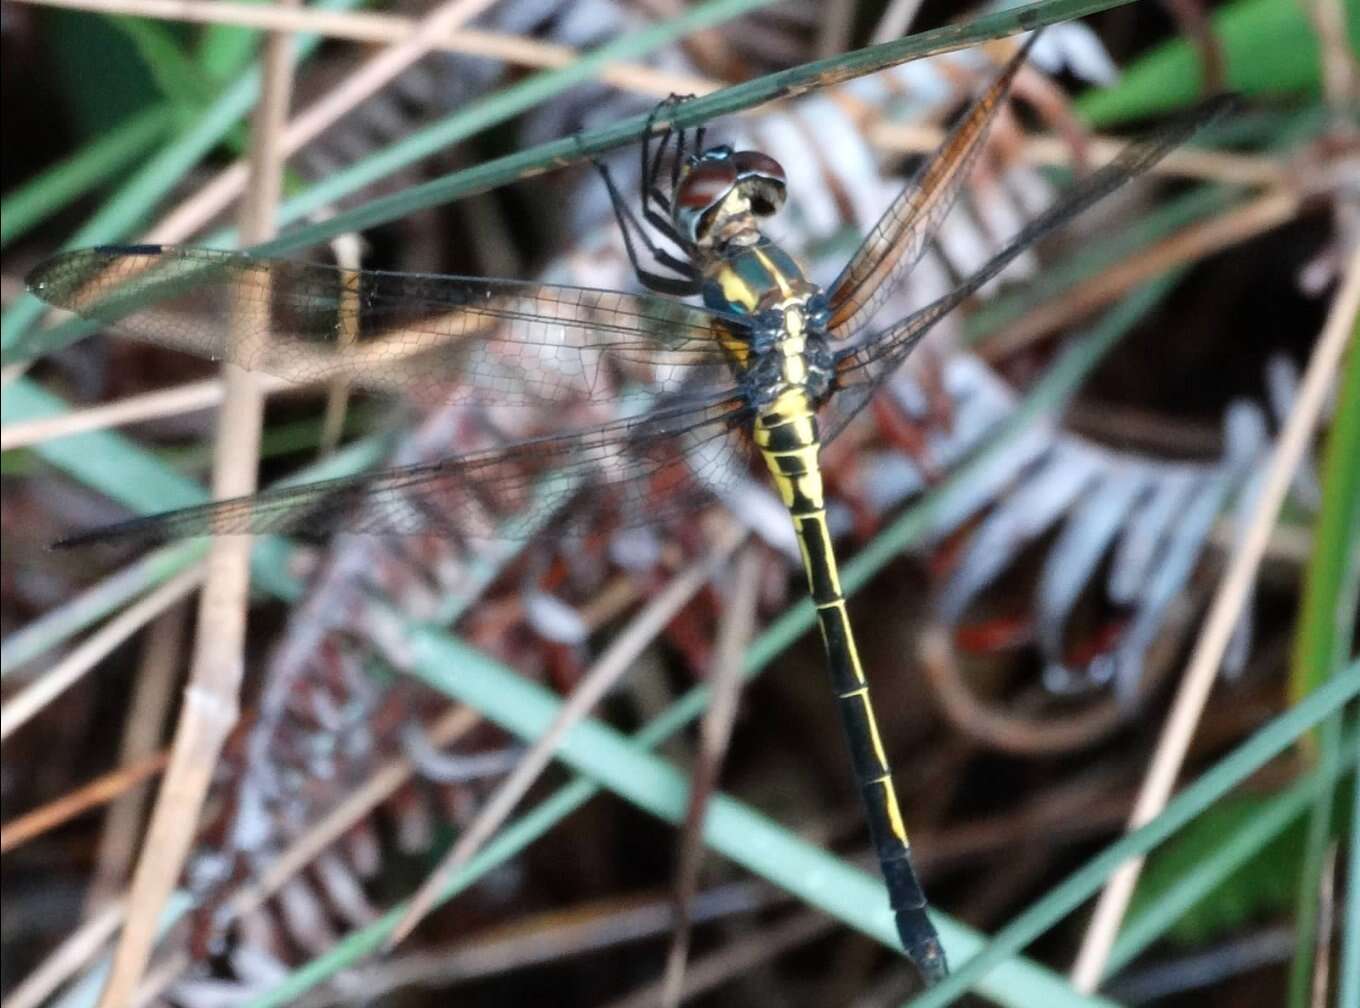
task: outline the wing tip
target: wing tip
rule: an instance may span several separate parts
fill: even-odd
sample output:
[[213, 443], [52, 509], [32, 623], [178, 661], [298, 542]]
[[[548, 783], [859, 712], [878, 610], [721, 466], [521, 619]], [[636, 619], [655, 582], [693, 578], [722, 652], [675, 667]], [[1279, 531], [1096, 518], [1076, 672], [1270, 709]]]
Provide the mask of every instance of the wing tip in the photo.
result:
[[53, 552], [63, 552], [97, 546], [105, 546], [133, 542], [149, 547], [162, 544], [172, 538], [163, 528], [160, 520], [164, 515], [153, 515], [98, 527], [63, 537], [50, 543], [46, 548]]
[[77, 282], [90, 279], [90, 270], [86, 264], [72, 270], [72, 263], [87, 263], [92, 256], [108, 260], [131, 256], [159, 256], [165, 253], [166, 246], [159, 244], [113, 245], [109, 244], [61, 251], [44, 260], [30, 270], [25, 277], [25, 287], [28, 292], [49, 303], [61, 305], [61, 301]]

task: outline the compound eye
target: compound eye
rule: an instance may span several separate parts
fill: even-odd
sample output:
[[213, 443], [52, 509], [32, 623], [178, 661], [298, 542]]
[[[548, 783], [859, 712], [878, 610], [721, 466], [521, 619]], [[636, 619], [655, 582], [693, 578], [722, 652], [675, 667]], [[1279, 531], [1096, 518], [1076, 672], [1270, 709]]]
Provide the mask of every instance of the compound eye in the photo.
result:
[[730, 160], [702, 159], [686, 173], [676, 188], [674, 199], [674, 215], [676, 223], [686, 237], [697, 243], [701, 238], [707, 214], [721, 204], [738, 182], [737, 170]]
[[744, 187], [754, 213], [763, 217], [773, 215], [783, 204], [786, 197], [787, 180], [784, 170], [776, 160], [758, 151], [742, 151], [732, 155], [732, 161], [737, 171], [740, 183]]
[[785, 186], [787, 180], [784, 170], [776, 160], [758, 151], [741, 151], [732, 155], [732, 161], [740, 178], [757, 176]]

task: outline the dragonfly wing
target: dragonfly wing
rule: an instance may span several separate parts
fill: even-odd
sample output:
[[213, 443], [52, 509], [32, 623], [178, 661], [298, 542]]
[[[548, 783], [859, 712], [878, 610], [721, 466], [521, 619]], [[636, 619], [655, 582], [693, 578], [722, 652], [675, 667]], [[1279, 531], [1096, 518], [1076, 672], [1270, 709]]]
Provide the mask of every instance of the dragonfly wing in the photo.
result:
[[29, 288], [45, 301], [101, 323], [122, 335], [301, 382], [341, 379], [434, 402], [477, 398], [511, 404], [540, 405], [568, 401], [617, 402], [622, 384], [641, 381], [665, 393], [702, 380], [714, 385], [725, 379], [725, 361], [712, 333], [718, 314], [664, 297], [509, 280], [351, 270], [193, 247], [129, 246], [92, 248], [63, 253], [40, 265], [29, 277]]
[[[640, 416], [612, 421], [568, 434], [529, 439], [504, 447], [342, 478], [282, 488], [137, 519], [83, 533], [55, 544], [61, 548], [113, 542], [158, 543], [174, 539], [217, 534], [272, 533], [313, 537], [339, 532], [406, 535], [431, 534], [462, 540], [532, 539], [551, 523], [562, 535], [589, 531], [589, 521], [609, 519], [613, 527], [648, 524], [694, 507], [731, 477], [733, 460], [744, 453], [749, 407], [744, 398], [685, 399]], [[585, 516], [565, 507], [584, 496], [590, 505]]]
[[861, 344], [841, 350], [837, 356], [837, 392], [830, 405], [830, 414], [822, 424], [826, 441], [835, 436], [902, 362], [933, 326], [1005, 268], [1017, 255], [1132, 179], [1146, 171], [1201, 128], [1237, 105], [1234, 96], [1225, 95], [1207, 100], [1148, 137], [1127, 145], [1116, 158], [1077, 182], [1060, 199], [1021, 229], [1004, 247], [952, 291]]
[[946, 140], [886, 210], [829, 289], [828, 300], [831, 310], [830, 329], [834, 338], [851, 340], [870, 320], [895, 289], [905, 274], [915, 265], [944, 220], [977, 159], [990, 126], [1039, 32], [1035, 32], [952, 131]]

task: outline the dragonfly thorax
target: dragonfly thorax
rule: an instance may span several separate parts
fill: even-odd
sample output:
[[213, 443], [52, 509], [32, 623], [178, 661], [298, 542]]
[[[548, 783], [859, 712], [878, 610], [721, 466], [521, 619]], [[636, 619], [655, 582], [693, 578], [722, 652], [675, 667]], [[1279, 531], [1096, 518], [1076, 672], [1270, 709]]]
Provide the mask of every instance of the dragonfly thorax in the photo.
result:
[[833, 390], [834, 358], [826, 332], [824, 303], [820, 291], [809, 292], [802, 291], [761, 312], [750, 329], [744, 362], [745, 384], [758, 410], [794, 391], [802, 394], [811, 408], [819, 407]]
[[786, 178], [782, 165], [759, 151], [734, 151], [730, 146], [722, 145], [707, 149], [689, 160], [675, 185], [672, 202], [674, 223], [684, 237], [700, 249], [717, 249], [752, 244], [760, 239], [759, 220], [772, 215], [783, 205], [786, 194]]

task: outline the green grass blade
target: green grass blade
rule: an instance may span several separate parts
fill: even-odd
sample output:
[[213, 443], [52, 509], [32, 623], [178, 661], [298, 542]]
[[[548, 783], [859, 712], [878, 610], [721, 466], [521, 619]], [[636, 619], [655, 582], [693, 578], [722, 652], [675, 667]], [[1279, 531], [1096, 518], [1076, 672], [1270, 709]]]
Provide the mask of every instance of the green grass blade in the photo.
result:
[[1291, 662], [1291, 695], [1297, 700], [1335, 673], [1350, 651], [1355, 633], [1354, 617], [1360, 586], [1360, 452], [1355, 451], [1360, 442], [1360, 319], [1355, 320], [1350, 349], [1340, 372], [1338, 407], [1327, 442], [1323, 464], [1323, 496], [1306, 575]]
[[41, 173], [13, 191], [0, 202], [0, 248], [4, 247], [84, 194], [108, 181], [141, 156], [168, 131], [173, 120], [173, 110], [167, 103], [147, 109], [130, 120], [120, 123], [67, 159]]
[[[1130, 0], [1046, 0], [1031, 4], [782, 71], [712, 93], [679, 106], [672, 119], [675, 125], [690, 127], [780, 98], [790, 97], [922, 57], [953, 50], [1122, 5]], [[362, 230], [405, 217], [416, 211], [478, 193], [637, 142], [648, 120], [644, 113], [592, 132], [551, 142], [479, 165], [374, 201], [321, 222], [298, 229], [274, 241], [252, 248], [258, 254], [281, 255], [325, 241], [343, 232]], [[281, 223], [298, 219], [307, 209], [333, 201], [353, 190], [328, 186], [317, 195], [303, 194], [283, 205]], [[396, 147], [377, 155], [393, 170], [406, 162]], [[615, 55], [629, 53], [620, 39]], [[628, 39], [638, 41], [649, 36], [640, 32]], [[701, 8], [696, 8], [685, 17], [698, 18]], [[714, 5], [712, 17], [726, 12]]]
[[[207, 490], [199, 483], [172, 470], [152, 454], [114, 431], [93, 431], [51, 440], [28, 450], [83, 483], [142, 514], [200, 503], [208, 499]], [[299, 598], [303, 587], [291, 573], [287, 560], [289, 545], [277, 536], [258, 538], [252, 560], [252, 586], [286, 601]], [[369, 437], [293, 474], [282, 485], [351, 474], [373, 464], [386, 454], [386, 439]], [[61, 400], [24, 377], [12, 381], [0, 399], [0, 422], [8, 423], [59, 415], [68, 410]], [[175, 555], [175, 562], [186, 565], [197, 556], [191, 552]], [[183, 567], [156, 567], [167, 578]], [[92, 611], [86, 617], [99, 618]]]
[[[202, 486], [164, 466], [151, 455], [121, 435], [111, 431], [93, 431], [51, 440], [29, 449], [50, 463], [139, 513], [193, 505], [207, 498]], [[11, 382], [0, 399], [0, 422], [11, 423], [55, 416], [67, 412], [65, 404], [31, 380], [22, 377]]]
[[1184, 866], [1175, 881], [1158, 888], [1157, 898], [1127, 920], [1111, 953], [1105, 974], [1107, 978], [1116, 974], [1154, 942], [1160, 939], [1189, 911], [1278, 837], [1310, 807], [1318, 795], [1331, 793], [1341, 776], [1355, 767], [1360, 754], [1357, 750], [1330, 769], [1320, 767], [1264, 803], [1219, 845], [1205, 856]]
[[215, 97], [214, 82], [203, 74], [181, 47], [172, 27], [165, 22], [130, 16], [110, 16], [109, 21], [131, 41], [164, 99], [179, 108], [181, 115], [192, 116]]
[[[1326, 863], [1326, 851], [1331, 840], [1334, 791], [1330, 787], [1313, 794], [1298, 886], [1295, 916], [1295, 952], [1290, 965], [1288, 990], [1290, 1008], [1303, 1008], [1315, 1002], [1312, 995], [1319, 915], [1320, 887]], [[1342, 758], [1342, 712], [1338, 712], [1321, 725], [1317, 747], [1317, 773], [1335, 779]]]
[[[1354, 640], [1354, 617], [1360, 586], [1360, 453], [1356, 449], [1360, 439], [1360, 321], [1356, 319], [1349, 358], [1342, 365], [1338, 410], [1327, 443], [1323, 475], [1323, 498], [1306, 575], [1292, 657], [1290, 683], [1293, 696], [1306, 695], [1339, 671]], [[1296, 949], [1290, 969], [1289, 1002], [1292, 1008], [1302, 1008], [1312, 1002], [1320, 887], [1332, 831], [1333, 796], [1330, 790], [1315, 797], [1309, 820], [1295, 914]], [[1316, 748], [1319, 771], [1334, 767], [1340, 758], [1341, 721], [1338, 716], [1321, 727]]]
[[[988, 975], [996, 965], [1010, 958], [1099, 891], [1108, 878], [1123, 862], [1147, 853], [1326, 718], [1333, 716], [1360, 693], [1360, 661], [1284, 713], [1272, 720], [1177, 795], [1157, 818], [1111, 845], [996, 934], [984, 952], [960, 966], [952, 975], [911, 1003], [911, 1008], [943, 1008]], [[1353, 734], [1348, 744], [1360, 744]]]
[[1347, 879], [1344, 903], [1344, 919], [1341, 938], [1340, 963], [1337, 1006], [1342, 1007], [1360, 1004], [1360, 770], [1352, 775], [1351, 818], [1349, 833], [1349, 854], [1346, 875]]
[[[255, 53], [261, 33], [256, 29], [220, 24], [205, 24], [200, 27], [193, 50], [193, 56], [203, 73], [216, 80], [222, 81], [239, 72], [248, 63]], [[247, 0], [247, 2], [263, 4], [267, 0]]]
[[[1294, 97], [1314, 95], [1319, 91], [1320, 63], [1316, 29], [1308, 22], [1307, 9], [1293, 0], [1246, 0], [1222, 7], [1211, 14], [1210, 21], [1215, 39], [1223, 49], [1228, 88], [1253, 96]], [[1090, 123], [1101, 127], [1154, 115], [1190, 104], [1202, 95], [1203, 80], [1200, 56], [1196, 44], [1180, 34], [1131, 63], [1114, 86], [1085, 93], [1076, 103], [1077, 111]], [[1360, 4], [1343, 2], [1353, 51], [1360, 50]]]

